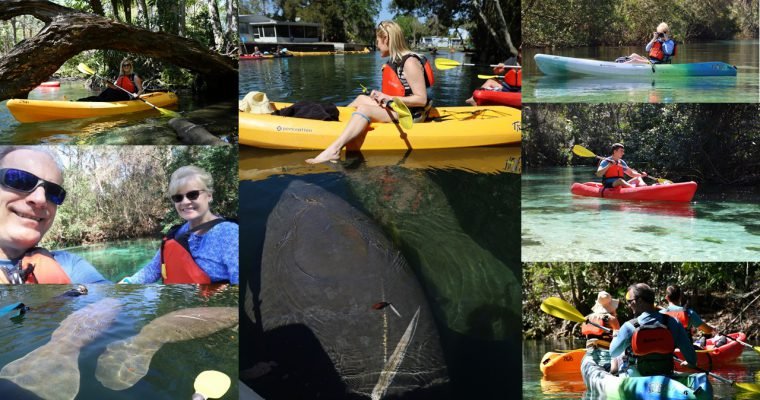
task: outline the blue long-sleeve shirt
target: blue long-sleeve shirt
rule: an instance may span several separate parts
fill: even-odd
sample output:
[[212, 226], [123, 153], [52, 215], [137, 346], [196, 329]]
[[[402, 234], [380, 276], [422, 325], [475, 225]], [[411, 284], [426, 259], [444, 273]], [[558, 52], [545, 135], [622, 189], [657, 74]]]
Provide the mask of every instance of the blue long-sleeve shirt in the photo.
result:
[[[78, 256], [64, 251], [51, 251], [52, 256], [59, 264], [63, 270], [68, 276], [72, 283], [78, 284], [99, 283], [111, 283], [102, 276], [89, 262]], [[0, 260], [0, 266], [4, 268], [12, 268], [16, 264], [9, 260]]]
[[[696, 365], [697, 360], [697, 356], [687, 333], [681, 324], [674, 318], [672, 318], [658, 312], [651, 314], [647, 312], [643, 312], [637, 319], [640, 325], [647, 325], [652, 324], [657, 321], [667, 326], [673, 336], [676, 347], [680, 349], [686, 360], [692, 365]], [[616, 357], [624, 354], [626, 349], [631, 348], [631, 341], [635, 328], [632, 322], [629, 321], [623, 324], [617, 336], [613, 338], [609, 349], [611, 357]]]
[[[228, 281], [233, 284], [239, 284], [239, 228], [236, 223], [228, 222], [223, 222], [214, 226], [202, 235], [191, 233], [188, 240], [189, 249], [196, 263], [209, 277], [212, 282]], [[129, 283], [143, 284], [156, 282], [161, 279], [161, 253], [160, 248], [151, 261], [139, 271], [128, 278]], [[184, 223], [177, 232], [176, 236], [187, 232], [190, 228], [189, 223]]]

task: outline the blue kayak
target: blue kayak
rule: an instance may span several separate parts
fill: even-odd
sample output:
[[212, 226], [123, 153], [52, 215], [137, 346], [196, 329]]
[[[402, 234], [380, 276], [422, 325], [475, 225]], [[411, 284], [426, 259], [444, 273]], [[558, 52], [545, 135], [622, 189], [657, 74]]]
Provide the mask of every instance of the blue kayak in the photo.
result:
[[604, 77], [628, 76], [651, 77], [725, 76], [736, 76], [737, 70], [735, 66], [721, 62], [707, 62], [676, 64], [621, 63], [541, 54], [533, 56], [538, 67], [544, 74], [560, 76], [575, 75], [586, 75]]

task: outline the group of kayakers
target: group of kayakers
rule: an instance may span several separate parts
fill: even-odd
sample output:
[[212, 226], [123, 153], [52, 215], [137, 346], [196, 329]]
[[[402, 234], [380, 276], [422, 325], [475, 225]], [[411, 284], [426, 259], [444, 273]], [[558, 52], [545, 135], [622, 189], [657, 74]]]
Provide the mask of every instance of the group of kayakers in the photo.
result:
[[[683, 296], [680, 287], [673, 285], [667, 287], [665, 297], [668, 305], [660, 307], [656, 306], [655, 291], [645, 283], [637, 283], [628, 288], [625, 295], [625, 301], [635, 318], [620, 324], [617, 311], [619, 300], [615, 299], [606, 291], [599, 292], [596, 302], [581, 329], [582, 333], [587, 340], [587, 347], [601, 348], [609, 350], [610, 364], [604, 367], [612, 374], [624, 373], [629, 376], [641, 376], [670, 375], [673, 371], [675, 350], [679, 349], [684, 359], [681, 366], [697, 366], [697, 355], [695, 349], [701, 349], [705, 346], [704, 335], [716, 335], [713, 339], [714, 348], [726, 343], [726, 337], [719, 334], [716, 328], [704, 322], [696, 312], [682, 305]], [[695, 343], [690, 335], [694, 329], [703, 332], [703, 341]]]
[[[53, 223], [58, 209], [68, 197], [63, 185], [63, 170], [56, 154], [46, 148], [37, 146], [0, 146], [0, 284], [45, 283], [56, 284], [108, 282], [89, 262], [67, 251], [48, 251], [38, 245]], [[171, 177], [168, 190], [170, 200], [185, 223], [172, 229], [164, 237], [160, 248], [153, 259], [137, 273], [122, 280], [121, 283], [151, 283], [161, 280], [165, 283], [209, 283], [226, 282], [237, 284], [239, 277], [238, 245], [239, 233], [238, 224], [223, 219], [211, 212], [210, 205], [213, 200], [213, 179], [209, 173], [197, 166], [185, 166], [176, 170]]]

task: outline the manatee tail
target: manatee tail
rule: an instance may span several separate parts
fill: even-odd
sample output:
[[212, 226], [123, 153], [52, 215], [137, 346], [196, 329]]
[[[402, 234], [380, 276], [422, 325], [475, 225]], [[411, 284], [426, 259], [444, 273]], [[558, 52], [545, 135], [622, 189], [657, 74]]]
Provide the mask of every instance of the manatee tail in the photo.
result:
[[137, 344], [136, 336], [128, 339], [115, 342], [108, 345], [106, 351], [98, 357], [96, 371], [95, 375], [97, 380], [106, 387], [113, 390], [122, 390], [130, 388], [147, 374], [151, 360], [154, 355], [161, 347], [162, 343], [146, 343], [144, 340]]

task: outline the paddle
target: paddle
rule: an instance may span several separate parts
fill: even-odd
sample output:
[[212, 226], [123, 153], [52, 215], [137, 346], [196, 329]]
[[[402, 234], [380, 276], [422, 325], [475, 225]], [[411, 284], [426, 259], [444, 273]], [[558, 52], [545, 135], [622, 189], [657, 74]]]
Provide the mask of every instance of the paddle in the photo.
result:
[[13, 303], [6, 306], [0, 307], [0, 316], [7, 314], [16, 310], [20, 310], [19, 315], [24, 313], [27, 309], [27, 307], [23, 304], [25, 303], [18, 302], [17, 303]]
[[222, 397], [228, 390], [231, 384], [230, 377], [220, 371], [208, 370], [200, 373], [196, 378], [194, 384], [195, 393], [192, 397], [193, 400], [217, 399]]
[[[398, 122], [401, 127], [407, 130], [412, 129], [413, 125], [413, 121], [412, 114], [408, 108], [405, 104], [401, 99], [397, 97], [393, 97], [393, 99], [386, 104], [386, 107], [389, 107], [398, 114]], [[362, 90], [362, 94], [369, 95], [370, 91], [367, 87], [360, 83]]]
[[[596, 158], [602, 160], [608, 159], [607, 158], [599, 156], [582, 146], [578, 145], [574, 145], [572, 149], [573, 153], [581, 157], [592, 158]], [[655, 180], [659, 183], [664, 184], [672, 184], [673, 182], [667, 179], [654, 177], [647, 175], [648, 178]]]
[[[747, 391], [756, 393], [760, 393], [760, 385], [751, 383], [742, 383], [738, 382], [722, 377], [711, 372], [692, 365], [687, 365], [683, 367], [695, 370], [705, 373], [714, 378], [722, 382], [727, 383], [734, 386]], [[674, 360], [680, 363], [684, 361], [673, 355]]]
[[[440, 70], [446, 70], [454, 68], [460, 66], [487, 66], [480, 64], [462, 63], [455, 60], [444, 58], [435, 58], [435, 64], [436, 68]], [[504, 66], [504, 68], [511, 68], [518, 69], [522, 66]], [[487, 65], [493, 68], [499, 66], [495, 64], [493, 65]]]
[[[154, 105], [141, 97], [138, 96], [136, 99], [140, 100], [160, 112], [161, 114], [173, 117], [180, 117], [181, 115], [173, 111], [161, 108]], [[95, 76], [95, 77], [108, 82], [108, 80], [104, 78], [99, 76], [88, 66], [80, 62], [76, 68], [82, 73]], [[113, 85], [116, 87], [127, 93], [131, 96], [134, 94], [117, 85]]]
[[729, 339], [737, 342], [759, 353], [760, 353], [760, 346], [753, 346], [750, 344], [742, 341], [738, 339], [732, 337], [728, 335], [725, 335], [721, 333], [721, 335], [725, 336]]

